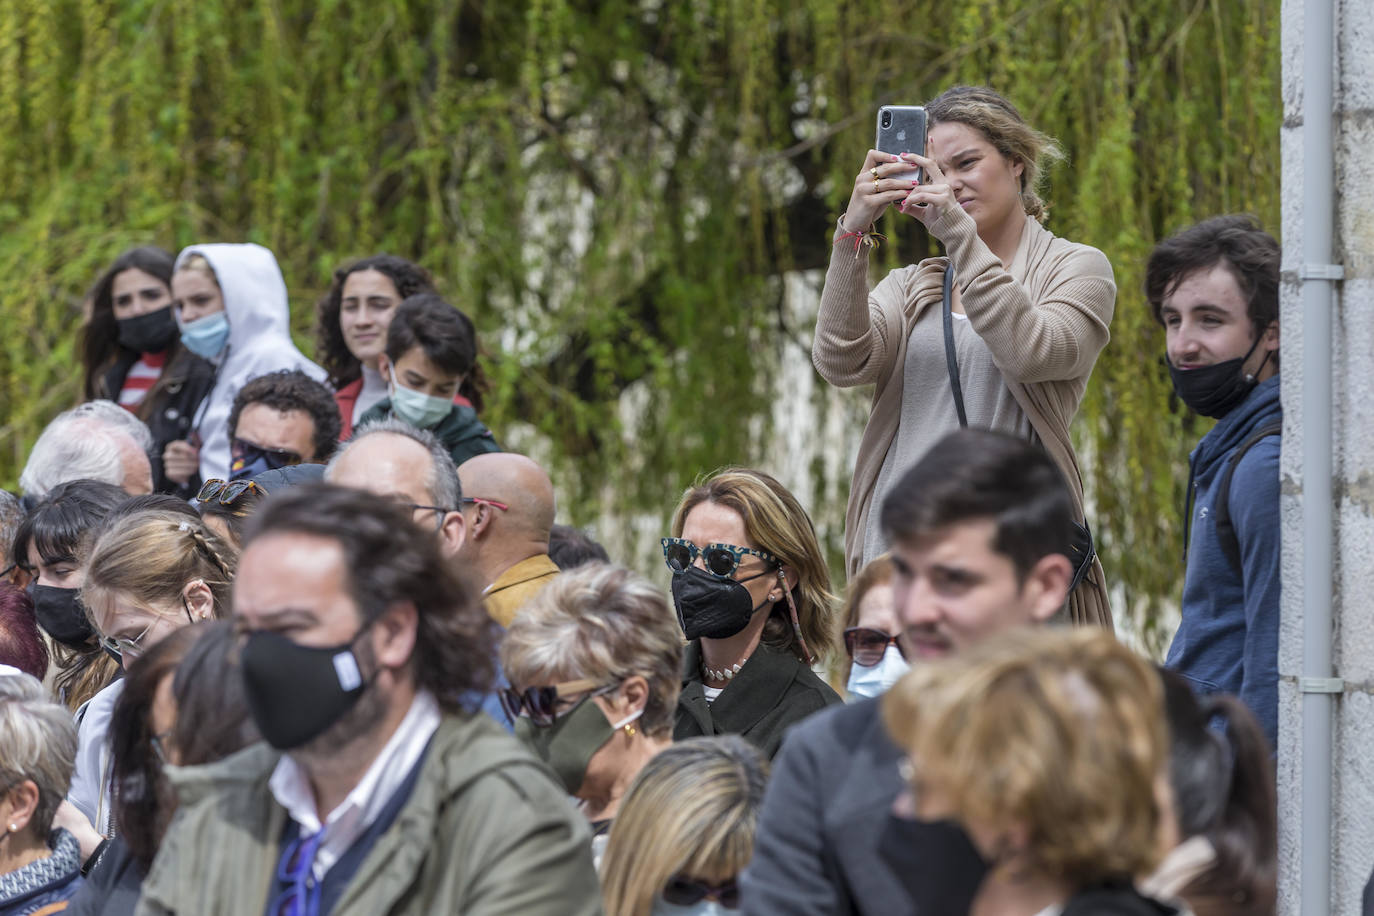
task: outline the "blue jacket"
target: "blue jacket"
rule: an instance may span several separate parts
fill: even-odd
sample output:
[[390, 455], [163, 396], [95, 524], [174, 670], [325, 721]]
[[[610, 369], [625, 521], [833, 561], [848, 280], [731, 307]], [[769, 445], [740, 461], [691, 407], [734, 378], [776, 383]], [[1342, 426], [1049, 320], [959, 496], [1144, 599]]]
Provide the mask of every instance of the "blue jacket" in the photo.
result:
[[1240, 460], [1230, 481], [1228, 507], [1240, 551], [1242, 569], [1238, 575], [1227, 559], [1212, 522], [1217, 499], [1216, 488], [1233, 452], [1261, 427], [1282, 418], [1278, 375], [1256, 386], [1241, 404], [1225, 415], [1199, 443], [1190, 457], [1191, 512], [1180, 625], [1167, 656], [1167, 665], [1189, 679], [1200, 694], [1224, 692], [1238, 695], [1258, 718], [1273, 748], [1277, 735], [1277, 660], [1280, 614], [1280, 436], [1270, 436], [1255, 444]]

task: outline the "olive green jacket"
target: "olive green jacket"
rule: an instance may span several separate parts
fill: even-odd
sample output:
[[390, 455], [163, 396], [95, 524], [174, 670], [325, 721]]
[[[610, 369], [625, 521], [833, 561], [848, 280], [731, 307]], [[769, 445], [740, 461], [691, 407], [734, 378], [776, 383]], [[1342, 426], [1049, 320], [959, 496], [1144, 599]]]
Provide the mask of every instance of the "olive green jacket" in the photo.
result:
[[693, 641], [685, 648], [684, 679], [675, 717], [674, 740], [706, 735], [739, 734], [761, 749], [770, 759], [776, 754], [786, 729], [815, 712], [842, 702], [838, 694], [792, 653], [761, 644], [713, 703], [707, 704], [702, 682], [700, 641]]
[[[591, 855], [589, 829], [545, 766], [486, 716], [445, 716], [429, 747], [413, 790], [394, 822], [370, 850], [332, 913], [338, 916], [461, 914], [468, 916], [596, 916], [603, 911]], [[280, 754], [261, 743], [212, 765], [170, 770], [181, 804], [145, 880], [137, 916], [259, 914], [266, 909], [286, 814], [269, 791], [268, 781]]]

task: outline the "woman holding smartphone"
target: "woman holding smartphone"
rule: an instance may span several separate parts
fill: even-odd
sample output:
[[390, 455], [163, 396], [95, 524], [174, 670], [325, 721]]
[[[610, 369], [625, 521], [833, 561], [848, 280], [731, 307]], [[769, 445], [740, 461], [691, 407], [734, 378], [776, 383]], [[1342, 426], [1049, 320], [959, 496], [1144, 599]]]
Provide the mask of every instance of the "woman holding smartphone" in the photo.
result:
[[[1035, 192], [1044, 161], [1061, 155], [1053, 141], [1030, 126], [1007, 99], [983, 87], [954, 87], [925, 106], [930, 127], [926, 154], [869, 151], [839, 226], [824, 287], [813, 347], [813, 362], [826, 381], [841, 387], [875, 384], [873, 404], [858, 454], [846, 517], [846, 565], [850, 575], [888, 548], [879, 525], [879, 509], [891, 485], [938, 439], [962, 425], [950, 374], [954, 363], [968, 425], [1010, 433], [1041, 444], [1064, 472], [1074, 496], [1077, 521], [1083, 523], [1082, 484], [1068, 430], [1097, 357], [1108, 341], [1116, 291], [1111, 265], [1099, 250], [1055, 237], [1040, 224], [1046, 208]], [[917, 219], [944, 245], [947, 255], [894, 270], [870, 291], [867, 274], [875, 221], [892, 204]], [[1111, 626], [1102, 570], [1096, 559], [1069, 599], [1070, 620]], [[948, 340], [943, 306], [946, 270], [952, 270]], [[912, 179], [913, 166], [924, 170], [923, 182]]]

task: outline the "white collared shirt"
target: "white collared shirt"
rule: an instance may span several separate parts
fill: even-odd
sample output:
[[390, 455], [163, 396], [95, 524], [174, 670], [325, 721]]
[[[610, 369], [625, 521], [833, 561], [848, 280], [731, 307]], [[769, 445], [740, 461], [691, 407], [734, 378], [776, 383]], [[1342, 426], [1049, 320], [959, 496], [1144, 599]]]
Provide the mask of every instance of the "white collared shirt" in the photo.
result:
[[[436, 700], [430, 692], [421, 689], [398, 727], [361, 779], [345, 798], [323, 821], [324, 836], [313, 859], [312, 872], [319, 881], [377, 818], [418, 761], [441, 721], [441, 714]], [[301, 837], [311, 836], [322, 829], [308, 775], [289, 755], [282, 755], [269, 780], [269, 789], [276, 800], [299, 826]]]

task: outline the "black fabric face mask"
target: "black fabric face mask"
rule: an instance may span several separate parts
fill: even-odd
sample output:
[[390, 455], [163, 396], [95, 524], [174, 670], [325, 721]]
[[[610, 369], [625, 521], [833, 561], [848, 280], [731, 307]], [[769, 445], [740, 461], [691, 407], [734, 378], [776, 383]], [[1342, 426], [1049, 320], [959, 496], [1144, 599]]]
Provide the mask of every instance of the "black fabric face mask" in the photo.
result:
[[249, 708], [259, 732], [277, 750], [290, 750], [304, 745], [324, 732], [346, 714], [359, 700], [368, 686], [352, 647], [369, 626], [365, 625], [349, 642], [333, 647], [304, 647], [277, 633], [262, 631], [249, 633], [241, 651], [240, 663]]
[[170, 305], [161, 309], [131, 318], [117, 319], [119, 341], [123, 346], [141, 353], [157, 353], [165, 351], [180, 334]]
[[749, 592], [742, 583], [761, 576], [773, 574], [775, 570], [768, 570], [742, 580], [720, 579], [694, 565], [672, 579], [672, 595], [681, 626], [688, 641], [702, 638], [723, 639], [738, 634], [748, 625], [753, 615], [767, 603], [754, 607]]
[[1255, 374], [1244, 373], [1243, 368], [1262, 338], [1261, 334], [1243, 357], [1224, 361], [1207, 366], [1186, 370], [1179, 369], [1169, 362], [1169, 371], [1174, 389], [1180, 399], [1198, 414], [1217, 419], [1224, 416], [1241, 403], [1257, 383], [1256, 376], [1270, 357], [1268, 352]]
[[76, 649], [87, 648], [95, 633], [78, 598], [78, 589], [55, 587], [35, 584], [30, 587], [37, 623], [48, 635], [61, 644]]

